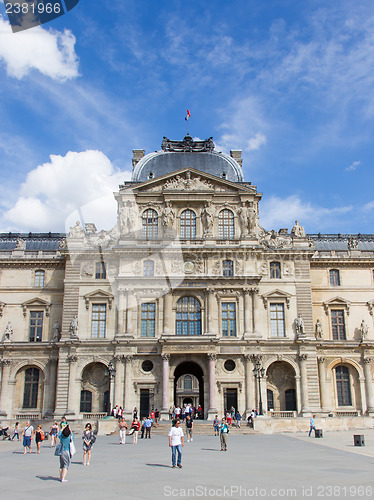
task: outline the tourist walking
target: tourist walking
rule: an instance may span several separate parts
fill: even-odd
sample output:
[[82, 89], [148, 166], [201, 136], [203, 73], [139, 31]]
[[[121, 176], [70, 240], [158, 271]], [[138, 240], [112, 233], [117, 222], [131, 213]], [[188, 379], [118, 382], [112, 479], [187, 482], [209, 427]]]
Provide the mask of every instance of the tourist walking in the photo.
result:
[[63, 416], [61, 421], [60, 424], [60, 430], [64, 430], [63, 429], [67, 424], [68, 426], [67, 420], [65, 416]]
[[153, 422], [153, 420], [149, 417], [145, 420], [144, 424], [145, 430], [145, 439], [147, 439], [147, 436], [150, 440], [151, 438], [151, 429]]
[[240, 428], [241, 426], [241, 421], [242, 417], [239, 411], [237, 411], [236, 414], [236, 419], [237, 427]]
[[16, 422], [14, 427], [12, 439], [11, 437], [12, 442], [13, 440], [17, 435], [17, 441], [21, 440], [20, 439], [19, 434], [19, 422]]
[[215, 436], [219, 435], [219, 427], [220, 423], [218, 417], [218, 415], [216, 415], [213, 422], [213, 429], [214, 427]]
[[[182, 457], [182, 448], [184, 445], [184, 436], [182, 428], [180, 426], [180, 420], [173, 420], [173, 424], [169, 432], [169, 446], [172, 450], [172, 467], [175, 468], [177, 464], [178, 468], [182, 468], [182, 463], [181, 465]], [[176, 461], [176, 455], [178, 456]]]
[[309, 437], [311, 436], [312, 430], [316, 431], [315, 422], [315, 415], [313, 415], [310, 420], [310, 424]]
[[41, 443], [45, 438], [44, 432], [41, 425], [38, 425], [35, 432], [35, 439], [37, 450], [37, 454], [40, 454], [40, 447]]
[[83, 442], [83, 465], [85, 466], [89, 466], [90, 465], [91, 453], [92, 447], [96, 440], [96, 437], [92, 429], [92, 427], [91, 423], [87, 423], [83, 432], [82, 438]]
[[133, 419], [138, 418], [138, 411], [136, 407], [135, 407], [133, 411]]
[[24, 454], [28, 453], [27, 452], [27, 448], [29, 448], [29, 453], [33, 452], [32, 451], [31, 448], [31, 444], [34, 434], [34, 428], [30, 423], [30, 421], [27, 421], [24, 429], [22, 433], [24, 450]]
[[70, 429], [68, 424], [59, 432], [58, 436], [60, 440], [61, 446], [61, 455], [59, 456], [60, 460], [60, 470], [59, 468], [60, 476], [60, 482], [67, 482], [66, 477], [71, 461], [71, 443], [73, 442], [74, 438], [73, 434]]
[[141, 421], [141, 439], [145, 438], [144, 437], [145, 429], [145, 420], [146, 420], [144, 416]]
[[125, 444], [126, 440], [126, 436], [127, 424], [124, 418], [123, 418], [119, 420], [119, 430], [120, 444]]
[[222, 421], [219, 427], [220, 431], [220, 437], [221, 451], [227, 451], [227, 435], [229, 431], [228, 426], [225, 420], [225, 418], [222, 418]]
[[50, 433], [51, 439], [51, 444], [50, 446], [52, 447], [57, 445], [57, 441], [58, 431], [59, 431], [57, 422], [55, 421], [52, 426], [51, 429]]
[[132, 433], [133, 439], [133, 444], [137, 444], [138, 438], [138, 433], [140, 428], [140, 424], [137, 418], [135, 417], [131, 425], [131, 429], [130, 433]]
[[191, 441], [192, 443], [193, 439], [192, 435], [193, 431], [193, 422], [189, 414], [188, 414], [186, 418], [186, 428], [187, 442]]

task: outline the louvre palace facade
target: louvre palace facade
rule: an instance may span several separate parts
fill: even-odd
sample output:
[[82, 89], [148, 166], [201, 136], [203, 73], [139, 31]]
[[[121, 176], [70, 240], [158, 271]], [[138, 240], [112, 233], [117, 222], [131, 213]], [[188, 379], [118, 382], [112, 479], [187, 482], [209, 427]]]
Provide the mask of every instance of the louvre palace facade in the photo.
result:
[[80, 220], [67, 234], [0, 234], [0, 407], [2, 419], [38, 418], [69, 415], [69, 419], [103, 418], [111, 404], [122, 406], [128, 416], [136, 406], [143, 416], [156, 407], [166, 419], [171, 405], [201, 404], [205, 419], [234, 406], [247, 415], [255, 407], [268, 417], [287, 418], [341, 416], [374, 416], [373, 364], [374, 350], [374, 235], [307, 234], [297, 220], [292, 229], [266, 230], [259, 224], [260, 191], [243, 177], [241, 151], [233, 150], [229, 155], [215, 151], [212, 139], [194, 142], [188, 134], [182, 141], [163, 140], [161, 151], [145, 155], [144, 150], [134, 150], [132, 180], [124, 183], [114, 195], [118, 205], [117, 224], [109, 231], [97, 231], [95, 224]]

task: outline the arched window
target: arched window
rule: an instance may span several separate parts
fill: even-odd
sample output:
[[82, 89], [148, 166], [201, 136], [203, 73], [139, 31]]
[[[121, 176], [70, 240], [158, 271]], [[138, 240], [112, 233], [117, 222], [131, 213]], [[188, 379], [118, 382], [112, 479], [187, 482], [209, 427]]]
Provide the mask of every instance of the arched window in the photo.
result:
[[153, 240], [158, 238], [158, 215], [156, 211], [152, 209], [148, 209], [143, 212], [142, 219], [143, 234], [143, 238], [149, 240]]
[[176, 335], [201, 335], [201, 310], [199, 301], [193, 297], [184, 297], [179, 299], [177, 303], [176, 320]]
[[152, 276], [154, 276], [154, 261], [152, 260], [145, 260], [144, 262], [143, 275], [147, 277]]
[[37, 287], [43, 287], [45, 283], [45, 271], [43, 270], [36, 270], [35, 273], [34, 282], [34, 286]]
[[233, 239], [235, 234], [234, 223], [234, 215], [232, 211], [228, 209], [220, 210], [219, 217], [219, 238], [225, 240], [229, 239]]
[[338, 406], [351, 406], [352, 404], [351, 392], [349, 371], [346, 366], [339, 365], [335, 368], [336, 376], [337, 396], [338, 402]]
[[270, 265], [270, 278], [273, 279], [280, 279], [281, 277], [281, 264], [278, 262], [271, 262]]
[[38, 396], [40, 369], [33, 367], [25, 370], [24, 394], [23, 401], [23, 408], [28, 409], [37, 408]]
[[267, 390], [267, 410], [269, 411], [274, 409], [274, 395], [272, 390], [268, 389]]
[[335, 286], [340, 286], [340, 275], [339, 270], [335, 269], [333, 269], [329, 271], [330, 281], [330, 285]]
[[232, 260], [225, 260], [222, 262], [223, 270], [223, 276], [226, 277], [230, 277], [234, 275], [234, 264]]
[[192, 390], [192, 376], [190, 375], [185, 375], [184, 380], [184, 390]]
[[80, 412], [85, 413], [91, 413], [92, 411], [92, 392], [87, 390], [82, 390], [81, 393], [80, 408]]
[[190, 240], [191, 239], [195, 239], [196, 237], [196, 214], [192, 210], [186, 209], [188, 210], [184, 210], [181, 214], [181, 238]]

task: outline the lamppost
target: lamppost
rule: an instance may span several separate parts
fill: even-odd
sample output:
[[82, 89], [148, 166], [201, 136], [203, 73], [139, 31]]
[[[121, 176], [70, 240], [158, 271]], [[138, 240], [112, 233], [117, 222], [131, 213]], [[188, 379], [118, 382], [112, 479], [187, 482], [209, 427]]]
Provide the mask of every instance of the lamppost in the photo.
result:
[[109, 376], [109, 393], [108, 404], [107, 415], [110, 416], [111, 414], [111, 384], [116, 372], [116, 370], [112, 362], [113, 361], [110, 361], [107, 367], [106, 374], [107, 375]]
[[265, 374], [265, 370], [262, 366], [261, 368], [261, 364], [260, 360], [257, 360], [256, 365], [253, 371], [256, 380], [257, 378], [258, 380], [259, 400], [259, 415], [262, 416], [263, 414], [262, 398], [261, 391], [261, 379], [264, 378]]

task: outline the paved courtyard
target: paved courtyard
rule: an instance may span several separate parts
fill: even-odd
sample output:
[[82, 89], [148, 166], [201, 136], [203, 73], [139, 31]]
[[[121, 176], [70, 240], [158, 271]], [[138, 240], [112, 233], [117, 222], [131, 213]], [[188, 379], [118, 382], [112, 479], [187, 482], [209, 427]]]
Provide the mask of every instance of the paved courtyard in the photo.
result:
[[79, 500], [108, 498], [112, 499], [215, 498], [343, 498], [374, 498], [374, 430], [362, 431], [366, 438], [366, 448], [353, 447], [353, 434], [358, 432], [327, 433], [323, 439], [307, 438], [305, 434], [259, 435], [228, 435], [228, 452], [220, 452], [219, 437], [197, 435], [192, 443], [186, 443], [183, 452], [183, 469], [172, 469], [170, 452], [166, 436], [155, 436], [150, 440], [139, 440], [138, 446], [132, 446], [130, 437], [126, 445], [119, 445], [117, 436], [98, 437], [94, 449], [90, 467], [83, 467], [80, 448], [81, 438], [77, 436], [76, 442], [78, 450], [67, 476], [68, 482], [63, 484], [57, 481], [59, 462], [46, 442], [42, 443], [41, 454], [23, 455], [21, 443], [0, 442], [0, 496], [1, 500], [16, 499], [64, 499], [68, 497]]

